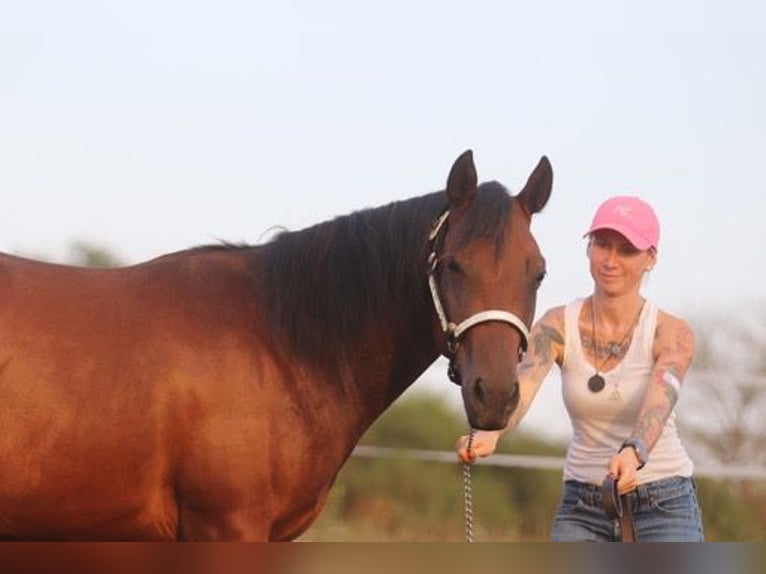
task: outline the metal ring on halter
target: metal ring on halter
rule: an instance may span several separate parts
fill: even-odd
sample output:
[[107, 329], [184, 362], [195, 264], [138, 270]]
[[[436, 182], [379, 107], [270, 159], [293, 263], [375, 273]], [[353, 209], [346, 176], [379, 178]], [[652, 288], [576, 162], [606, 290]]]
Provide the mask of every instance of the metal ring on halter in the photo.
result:
[[449, 355], [453, 355], [456, 353], [459, 346], [459, 340], [455, 335], [453, 330], [449, 330], [447, 333], [446, 344]]

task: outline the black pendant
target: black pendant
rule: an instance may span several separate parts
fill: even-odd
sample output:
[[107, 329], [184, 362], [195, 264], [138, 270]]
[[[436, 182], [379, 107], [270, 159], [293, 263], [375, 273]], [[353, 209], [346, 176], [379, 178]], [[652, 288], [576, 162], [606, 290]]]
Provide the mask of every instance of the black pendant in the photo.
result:
[[604, 389], [605, 385], [605, 380], [600, 374], [596, 373], [588, 379], [588, 387], [591, 392], [597, 393]]

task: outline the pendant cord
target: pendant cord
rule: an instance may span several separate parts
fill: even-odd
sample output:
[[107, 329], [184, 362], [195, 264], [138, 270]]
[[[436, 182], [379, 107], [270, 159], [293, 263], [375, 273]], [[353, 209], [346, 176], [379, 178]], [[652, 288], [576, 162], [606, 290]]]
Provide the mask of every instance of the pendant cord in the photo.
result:
[[592, 327], [593, 355], [595, 371], [595, 375], [599, 375], [599, 368], [598, 361], [599, 359], [597, 350], [598, 344], [596, 337], [595, 314], [595, 306], [593, 297], [591, 297], [591, 319]]
[[[599, 356], [598, 349], [600, 345], [596, 337], [595, 310], [594, 298], [591, 295], [591, 317], [593, 348], [593, 352], [594, 366], [596, 371], [595, 374], [598, 375], [600, 370], [599, 365]], [[621, 357], [625, 355], [623, 348], [626, 344], [631, 334], [637, 325], [646, 300], [642, 298], [642, 302], [633, 322], [628, 327], [621, 341], [618, 345]], [[607, 362], [613, 354], [616, 358], [618, 355], [613, 353], [611, 347], [601, 367]]]

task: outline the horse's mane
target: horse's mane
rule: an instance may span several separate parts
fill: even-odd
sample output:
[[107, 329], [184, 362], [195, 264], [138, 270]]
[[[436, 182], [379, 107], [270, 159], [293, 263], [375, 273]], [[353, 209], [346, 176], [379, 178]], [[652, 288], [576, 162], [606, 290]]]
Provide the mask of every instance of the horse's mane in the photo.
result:
[[[442, 191], [374, 208], [362, 210], [295, 232], [282, 232], [254, 253], [252, 271], [257, 280], [259, 298], [268, 315], [271, 332], [294, 353], [320, 364], [335, 356], [375, 325], [382, 329], [391, 315], [411, 317], [424, 313], [424, 304], [430, 300], [425, 279], [429, 232], [434, 219], [447, 208], [446, 193]], [[459, 242], [466, 243], [477, 237], [488, 237], [501, 244], [511, 207], [511, 198], [503, 186], [494, 181], [480, 186]]]

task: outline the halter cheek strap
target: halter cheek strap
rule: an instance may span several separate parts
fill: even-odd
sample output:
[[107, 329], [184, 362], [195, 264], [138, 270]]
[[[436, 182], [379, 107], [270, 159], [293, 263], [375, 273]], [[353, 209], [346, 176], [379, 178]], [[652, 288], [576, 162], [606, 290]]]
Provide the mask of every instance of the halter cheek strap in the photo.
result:
[[448, 209], [436, 220], [429, 236], [429, 240], [432, 245], [432, 250], [429, 256], [428, 279], [429, 286], [435, 310], [440, 322], [442, 332], [446, 335], [450, 361], [449, 378], [455, 382], [459, 382], [459, 376], [453, 363], [454, 355], [457, 351], [461, 337], [471, 328], [481, 323], [492, 321], [505, 322], [517, 330], [521, 336], [521, 346], [523, 350], [527, 350], [529, 338], [529, 330], [524, 321], [515, 314], [504, 310], [488, 310], [477, 313], [456, 324], [448, 319], [438, 291], [435, 274], [438, 263], [438, 257], [436, 253], [436, 239], [449, 215]]

